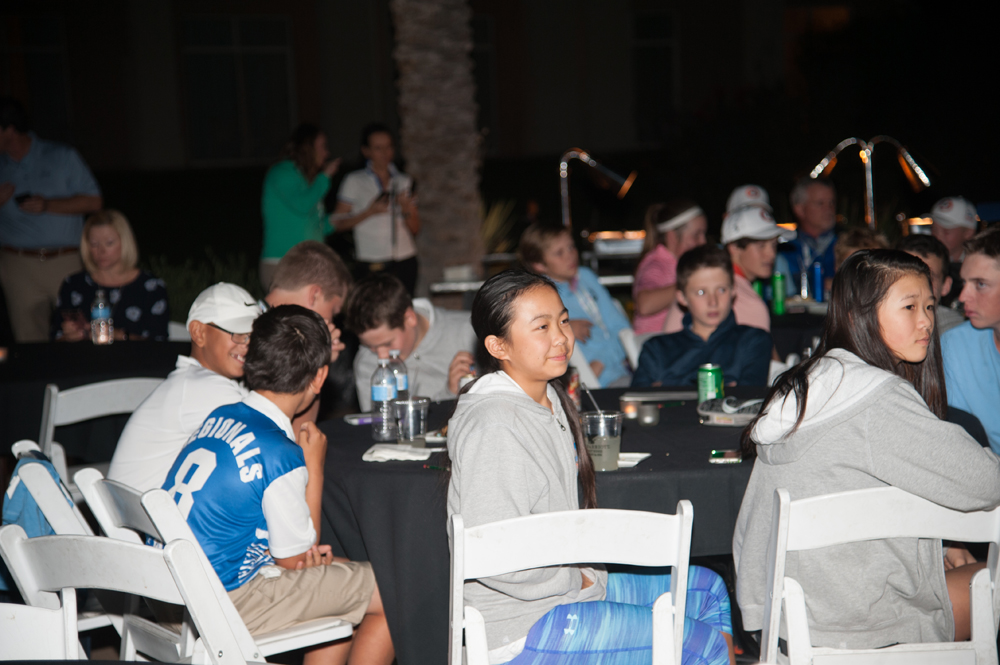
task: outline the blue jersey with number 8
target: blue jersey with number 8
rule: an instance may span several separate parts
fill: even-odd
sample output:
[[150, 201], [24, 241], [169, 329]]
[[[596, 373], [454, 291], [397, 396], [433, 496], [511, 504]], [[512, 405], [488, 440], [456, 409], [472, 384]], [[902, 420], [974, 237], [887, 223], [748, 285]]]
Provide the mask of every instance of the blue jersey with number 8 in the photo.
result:
[[302, 449], [288, 438], [284, 430], [267, 416], [243, 402], [221, 407], [212, 412], [192, 439], [181, 451], [167, 475], [163, 488], [170, 494], [204, 550], [227, 591], [240, 587], [264, 565], [273, 565], [264, 510], [265, 494], [272, 485], [284, 492], [283, 485], [302, 486], [301, 502], [305, 501], [304, 484], [298, 481], [306, 468]]

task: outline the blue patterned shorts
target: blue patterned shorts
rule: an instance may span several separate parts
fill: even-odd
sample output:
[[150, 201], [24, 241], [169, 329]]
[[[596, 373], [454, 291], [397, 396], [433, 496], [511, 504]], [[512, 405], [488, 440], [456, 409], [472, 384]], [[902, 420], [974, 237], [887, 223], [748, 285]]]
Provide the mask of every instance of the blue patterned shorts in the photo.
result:
[[[649, 665], [652, 657], [652, 605], [661, 594], [670, 591], [670, 574], [642, 568], [642, 573], [611, 573], [608, 579], [607, 600], [563, 605], [551, 610], [534, 624], [528, 634], [523, 652], [508, 665]], [[721, 633], [732, 633], [729, 595], [723, 581], [715, 572], [694, 565], [689, 569], [682, 665], [725, 665], [729, 662], [727, 645]]]

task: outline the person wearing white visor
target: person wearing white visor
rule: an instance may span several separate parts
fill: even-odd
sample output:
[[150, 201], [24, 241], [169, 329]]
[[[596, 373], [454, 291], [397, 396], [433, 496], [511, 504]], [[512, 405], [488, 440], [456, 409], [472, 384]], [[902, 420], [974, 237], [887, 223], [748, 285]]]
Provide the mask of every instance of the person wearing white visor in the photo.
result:
[[770, 213], [774, 213], [769, 201], [769, 196], [766, 190], [758, 185], [751, 184], [747, 184], [735, 188], [730, 195], [727, 201], [725, 217], [728, 217], [738, 210], [749, 207], [761, 208]]
[[636, 334], [661, 332], [668, 315], [668, 310], [675, 309], [677, 260], [684, 252], [706, 243], [707, 219], [703, 210], [692, 201], [677, 199], [664, 204], [654, 204], [647, 209], [644, 222], [645, 236], [642, 255], [636, 271], [633, 287], [635, 310], [633, 325]]
[[770, 319], [767, 305], [753, 288], [753, 281], [770, 279], [776, 258], [778, 239], [790, 240], [795, 233], [777, 226], [770, 212], [762, 207], [742, 207], [728, 216], [722, 226], [721, 240], [731, 258], [734, 268], [734, 287], [735, 299], [733, 308], [738, 324], [770, 330]]

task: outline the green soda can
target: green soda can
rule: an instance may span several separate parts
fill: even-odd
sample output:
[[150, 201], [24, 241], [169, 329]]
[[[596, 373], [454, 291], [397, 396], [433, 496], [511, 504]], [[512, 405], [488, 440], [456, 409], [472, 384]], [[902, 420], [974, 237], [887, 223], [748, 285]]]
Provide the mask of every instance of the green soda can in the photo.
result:
[[724, 397], [724, 391], [723, 376], [721, 366], [716, 364], [704, 364], [699, 366], [697, 379], [698, 391], [698, 404], [702, 403], [708, 400], [720, 398]]
[[757, 295], [763, 298], [763, 284], [761, 280], [755, 280], [752, 286]]
[[775, 272], [772, 277], [772, 310], [775, 315], [782, 315], [786, 312], [785, 303], [785, 276], [779, 272]]

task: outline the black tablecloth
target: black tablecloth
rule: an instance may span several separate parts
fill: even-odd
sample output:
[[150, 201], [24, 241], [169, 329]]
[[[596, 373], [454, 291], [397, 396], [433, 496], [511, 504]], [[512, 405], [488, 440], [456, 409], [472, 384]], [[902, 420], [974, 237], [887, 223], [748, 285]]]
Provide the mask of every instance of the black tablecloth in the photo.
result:
[[[353, 560], [370, 560], [378, 581], [400, 665], [446, 662], [449, 552], [446, 534], [446, 487], [444, 473], [423, 467], [423, 462], [364, 463], [360, 457], [372, 443], [369, 427], [354, 427], [338, 419], [319, 425], [329, 438], [324, 487], [322, 540]], [[641, 428], [636, 421], [626, 421], [622, 439], [622, 451], [653, 453], [635, 468], [598, 474], [598, 501], [602, 508], [623, 508], [674, 513], [679, 499], [691, 499], [694, 509], [693, 556], [729, 553], [735, 521], [752, 464], [718, 465], [708, 463], [711, 449], [738, 448], [740, 429], [699, 426], [694, 401], [661, 410], [661, 424], [652, 428]], [[430, 428], [440, 427], [451, 413], [453, 402], [431, 405]], [[602, 409], [617, 409], [620, 390], [594, 391]], [[727, 389], [739, 396], [761, 396], [762, 389]], [[439, 464], [441, 455], [434, 455], [426, 464]]]
[[[0, 454], [9, 453], [11, 443], [24, 438], [37, 440], [39, 436], [45, 385], [52, 382], [64, 389], [110, 379], [137, 377], [165, 377], [175, 368], [177, 355], [190, 353], [190, 343], [166, 342], [123, 342], [101, 347], [82, 342], [78, 343], [45, 343], [17, 345], [10, 348], [7, 359], [0, 363]], [[89, 462], [109, 461], [126, 420], [126, 415], [104, 418], [58, 429], [56, 439], [65, 446], [68, 455]]]

